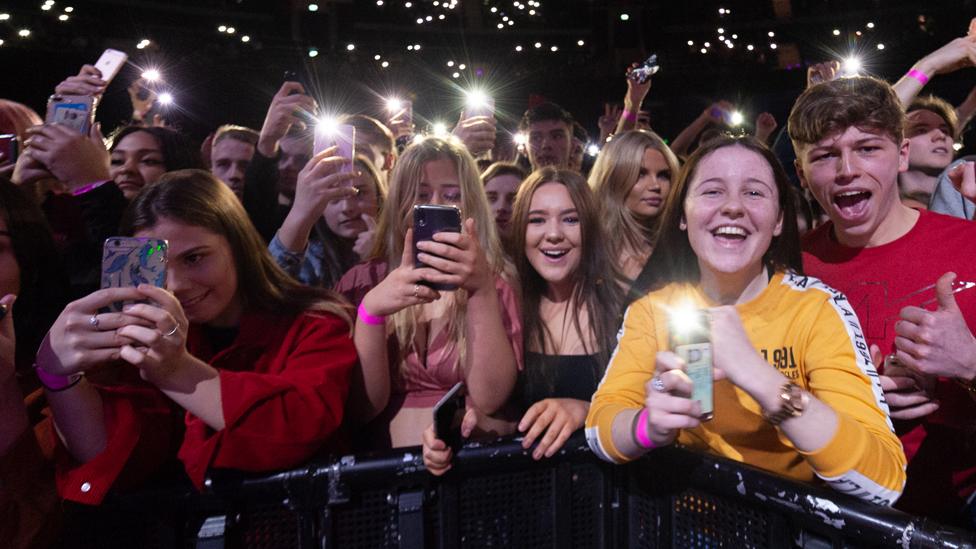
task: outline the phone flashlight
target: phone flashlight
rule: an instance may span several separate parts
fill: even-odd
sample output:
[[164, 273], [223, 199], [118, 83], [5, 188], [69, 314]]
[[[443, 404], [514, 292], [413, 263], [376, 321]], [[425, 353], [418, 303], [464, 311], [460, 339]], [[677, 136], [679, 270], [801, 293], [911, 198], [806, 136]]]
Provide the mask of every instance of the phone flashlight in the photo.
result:
[[842, 66], [841, 68], [844, 75], [849, 76], [853, 76], [857, 75], [860, 70], [862, 66], [861, 60], [855, 56], [849, 56], [842, 61]]
[[712, 419], [714, 414], [712, 352], [710, 337], [710, 325], [707, 311], [684, 305], [669, 311], [669, 339], [672, 350], [685, 362], [685, 372], [693, 383], [691, 399], [699, 401], [702, 411], [699, 420], [706, 421]]
[[431, 125], [432, 135], [440, 137], [444, 137], [448, 135], [448, 128], [446, 123], [440, 122], [436, 122]]
[[742, 124], [744, 120], [744, 115], [739, 111], [735, 110], [730, 113], [729, 118], [729, 124], [732, 126], [738, 126]]
[[403, 108], [403, 101], [398, 98], [388, 98], [386, 101], [386, 106], [388, 111], [395, 113], [399, 111]]
[[155, 82], [161, 80], [161, 72], [157, 69], [148, 69], [141, 73], [141, 77], [150, 82]]
[[161, 105], [169, 105], [173, 103], [174, 99], [173, 95], [169, 92], [163, 92], [158, 95], [158, 100]]
[[482, 90], [478, 89], [466, 91], [466, 103], [464, 117], [469, 118], [476, 116], [493, 116], [495, 107], [494, 99]]

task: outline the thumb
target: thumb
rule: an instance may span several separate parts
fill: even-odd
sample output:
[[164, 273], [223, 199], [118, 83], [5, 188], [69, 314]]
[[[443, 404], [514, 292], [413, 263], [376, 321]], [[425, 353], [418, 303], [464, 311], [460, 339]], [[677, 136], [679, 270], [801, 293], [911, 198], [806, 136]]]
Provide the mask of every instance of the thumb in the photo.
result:
[[475, 222], [473, 218], [467, 218], [464, 223], [464, 232], [468, 235], [474, 240], [478, 240], [479, 236]]
[[972, 40], [976, 40], [976, 18], [973, 18], [969, 25], [967, 36], [969, 38]]
[[953, 283], [956, 278], [956, 274], [952, 272], [947, 272], [940, 277], [936, 283], [936, 293], [939, 310], [954, 311], [959, 311], [954, 295], [953, 288]]
[[463, 438], [469, 438], [471, 434], [477, 425], [478, 421], [477, 413], [474, 408], [468, 408], [462, 420], [461, 427], [461, 434]]
[[871, 344], [869, 348], [871, 358], [874, 365], [876, 369], [880, 369], [883, 365], [884, 358], [879, 346], [876, 344]]
[[413, 232], [413, 228], [408, 228], [405, 234], [400, 266], [414, 266]]

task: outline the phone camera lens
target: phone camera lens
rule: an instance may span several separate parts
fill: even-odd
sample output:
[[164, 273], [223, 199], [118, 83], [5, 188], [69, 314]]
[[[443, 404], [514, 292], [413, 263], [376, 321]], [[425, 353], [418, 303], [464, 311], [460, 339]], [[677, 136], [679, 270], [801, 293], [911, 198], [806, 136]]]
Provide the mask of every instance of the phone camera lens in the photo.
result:
[[426, 227], [426, 219], [423, 217], [422, 217], [418, 219], [418, 226], [421, 227]]

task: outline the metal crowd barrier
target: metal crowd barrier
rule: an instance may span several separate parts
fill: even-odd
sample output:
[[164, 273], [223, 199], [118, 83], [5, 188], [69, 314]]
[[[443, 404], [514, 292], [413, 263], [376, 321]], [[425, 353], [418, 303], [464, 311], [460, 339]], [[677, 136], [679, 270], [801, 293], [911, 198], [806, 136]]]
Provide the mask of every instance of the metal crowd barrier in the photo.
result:
[[810, 548], [873, 547], [976, 547], [976, 533], [866, 503], [826, 489], [799, 484], [732, 461], [673, 448], [658, 449], [635, 463], [615, 467], [592, 456], [581, 432], [574, 435], [556, 457], [536, 462], [516, 439], [503, 439], [491, 444], [470, 443], [460, 451], [449, 474], [437, 479], [425, 471], [418, 447], [380, 454], [346, 456], [333, 461], [260, 477], [218, 471], [209, 480], [205, 494], [148, 492], [116, 500], [113, 505], [130, 520], [139, 521], [141, 547], [230, 548], [513, 548], [804, 547]]

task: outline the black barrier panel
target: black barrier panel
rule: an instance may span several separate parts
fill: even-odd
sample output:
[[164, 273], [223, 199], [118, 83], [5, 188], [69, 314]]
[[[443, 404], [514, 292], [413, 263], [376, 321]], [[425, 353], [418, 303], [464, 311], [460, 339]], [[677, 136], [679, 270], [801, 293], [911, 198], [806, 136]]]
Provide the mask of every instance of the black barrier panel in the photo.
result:
[[[952, 528], [886, 508], [878, 507], [823, 488], [799, 484], [735, 462], [673, 448], [658, 449], [630, 465], [614, 466], [598, 461], [589, 451], [581, 433], [576, 433], [556, 457], [536, 463], [517, 440], [504, 439], [490, 445], [470, 444], [460, 451], [452, 470], [441, 479], [426, 473], [417, 447], [381, 455], [347, 456], [335, 462], [259, 477], [216, 471], [208, 482], [209, 492], [201, 495], [181, 493], [116, 500], [113, 506], [138, 517], [140, 505], [172, 511], [157, 514], [141, 546], [216, 549], [228, 547], [290, 548], [452, 548], [495, 547], [658, 548], [905, 547], [976, 547], [976, 532]], [[161, 518], [172, 521], [168, 528], [157, 528]]]

